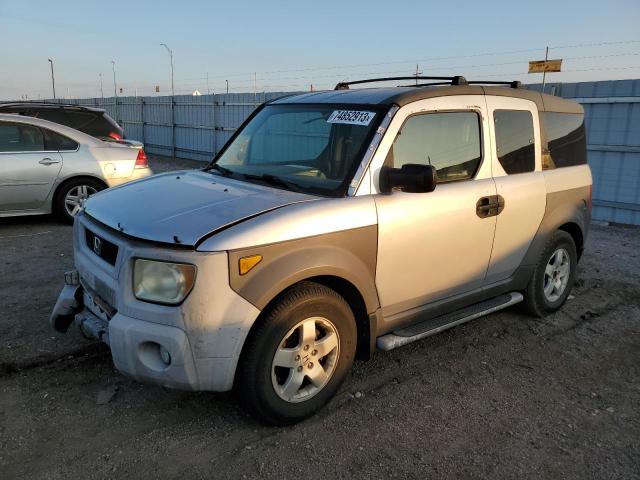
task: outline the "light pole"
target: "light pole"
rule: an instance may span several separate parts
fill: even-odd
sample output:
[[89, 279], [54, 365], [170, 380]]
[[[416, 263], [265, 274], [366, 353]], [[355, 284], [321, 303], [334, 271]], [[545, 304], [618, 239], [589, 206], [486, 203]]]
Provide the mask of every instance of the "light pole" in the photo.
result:
[[103, 86], [103, 84], [102, 73], [99, 73], [100, 84], [101, 98], [104, 99]]
[[225, 80], [226, 84], [226, 92], [228, 95], [229, 91], [229, 84], [228, 80]]
[[115, 73], [115, 61], [113, 60], [111, 61], [112, 65], [113, 76], [114, 88], [114, 99], [115, 109], [116, 121], [118, 121], [119, 114], [119, 110], [117, 100], [116, 78]]
[[172, 157], [175, 157], [176, 153], [175, 123], [175, 103], [174, 80], [173, 53], [171, 49], [164, 43], [159, 44], [165, 47], [168, 52], [170, 56], [171, 72], [171, 123], [172, 127], [171, 131], [172, 143]]
[[55, 86], [54, 71], [53, 67], [53, 63], [52, 59], [48, 59], [49, 62], [51, 67], [52, 84], [53, 94], [53, 99], [56, 99]]
[[175, 94], [174, 93], [174, 74], [173, 57], [173, 53], [171, 49], [164, 43], [159, 44], [165, 47], [168, 52], [170, 56], [171, 72], [171, 86], [172, 98]]
[[117, 97], [116, 83], [115, 68], [115, 61], [113, 60], [111, 61], [112, 65], [113, 74], [114, 90], [114, 97]]

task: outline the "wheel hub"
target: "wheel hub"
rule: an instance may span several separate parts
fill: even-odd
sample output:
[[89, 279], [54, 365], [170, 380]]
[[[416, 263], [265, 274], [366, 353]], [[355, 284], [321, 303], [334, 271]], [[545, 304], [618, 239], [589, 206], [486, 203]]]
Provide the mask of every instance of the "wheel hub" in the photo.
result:
[[288, 402], [295, 403], [307, 400], [321, 391], [330, 380], [335, 370], [339, 356], [339, 342], [338, 331], [330, 320], [320, 317], [312, 317], [301, 321], [286, 334], [275, 353], [272, 363], [272, 384], [277, 395], [282, 399]]

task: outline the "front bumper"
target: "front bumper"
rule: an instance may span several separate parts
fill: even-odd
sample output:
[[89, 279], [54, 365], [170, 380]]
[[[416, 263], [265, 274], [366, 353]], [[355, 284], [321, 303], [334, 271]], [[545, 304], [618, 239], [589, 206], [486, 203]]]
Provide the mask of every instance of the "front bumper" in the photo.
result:
[[[65, 333], [71, 325], [75, 325], [85, 337], [96, 339], [105, 343], [110, 347], [114, 364], [120, 372], [136, 380], [182, 390], [208, 390], [221, 391], [230, 389], [232, 384], [235, 362], [228, 358], [194, 358], [188, 336], [181, 328], [149, 322], [131, 317], [118, 312], [109, 319], [93, 302], [90, 308], [85, 304], [90, 297], [82, 285], [72, 282], [78, 280], [78, 272], [70, 272], [65, 275], [66, 284], [62, 290], [50, 317], [52, 328]], [[227, 340], [221, 337], [222, 342]]]

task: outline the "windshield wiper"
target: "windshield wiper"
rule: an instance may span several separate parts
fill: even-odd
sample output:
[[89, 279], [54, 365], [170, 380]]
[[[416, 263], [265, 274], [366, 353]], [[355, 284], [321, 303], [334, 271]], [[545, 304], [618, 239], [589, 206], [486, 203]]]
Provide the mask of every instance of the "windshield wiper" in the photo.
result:
[[208, 170], [214, 169], [219, 172], [223, 175], [225, 176], [229, 176], [235, 173], [231, 170], [225, 167], [221, 166], [216, 163], [214, 163], [214, 164], [210, 166]]
[[285, 188], [285, 189], [301, 193], [306, 193], [304, 189], [299, 185], [297, 183], [286, 180], [274, 175], [268, 174], [254, 175], [256, 174], [242, 174], [247, 179], [254, 180], [258, 180], [272, 186], [281, 187]]

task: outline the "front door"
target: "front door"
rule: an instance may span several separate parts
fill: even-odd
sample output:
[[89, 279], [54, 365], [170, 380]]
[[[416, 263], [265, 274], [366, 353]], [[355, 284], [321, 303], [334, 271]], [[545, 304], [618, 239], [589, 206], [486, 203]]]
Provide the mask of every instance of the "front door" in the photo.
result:
[[0, 122], [0, 211], [19, 211], [36, 209], [42, 206], [52, 189], [62, 165], [62, 156], [56, 151], [46, 151], [44, 137], [42, 131], [37, 127], [20, 123]]
[[[385, 157], [384, 164], [398, 168], [407, 163], [432, 164], [438, 171], [438, 183], [434, 191], [429, 193], [407, 193], [397, 190], [390, 194], [378, 194], [374, 196], [378, 213], [379, 235], [376, 280], [383, 316], [392, 323], [394, 316], [401, 316], [429, 303], [453, 297], [483, 287], [490, 258], [496, 222], [496, 213], [481, 206], [496, 200], [496, 188], [491, 175], [491, 163], [485, 152], [489, 133], [484, 98], [479, 95], [443, 97], [424, 100], [406, 106], [398, 112], [388, 130], [394, 139]], [[380, 167], [372, 164], [373, 180], [375, 184]]]

